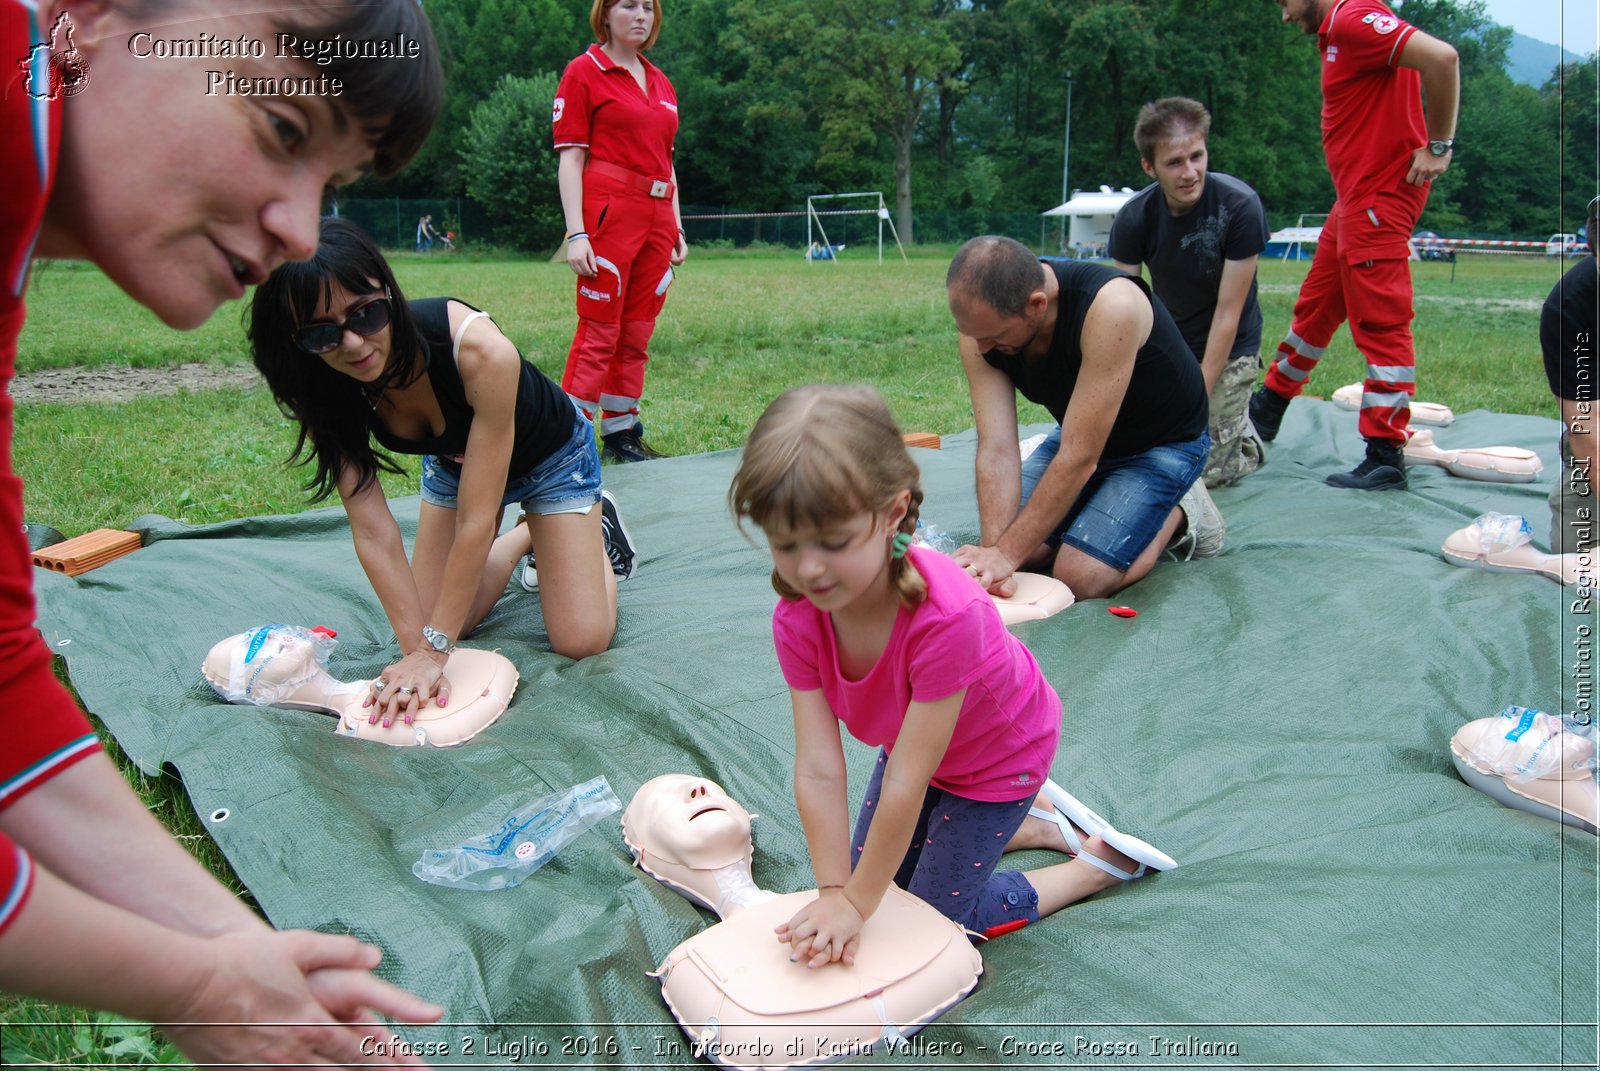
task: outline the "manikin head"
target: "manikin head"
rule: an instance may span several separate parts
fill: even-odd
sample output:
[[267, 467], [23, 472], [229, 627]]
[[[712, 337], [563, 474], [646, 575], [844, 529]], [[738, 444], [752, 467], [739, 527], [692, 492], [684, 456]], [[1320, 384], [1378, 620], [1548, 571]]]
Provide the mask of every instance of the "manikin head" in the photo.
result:
[[775, 895], [756, 887], [752, 874], [753, 843], [751, 833], [752, 815], [708, 778], [668, 773], [646, 782], [635, 794], [621, 818], [624, 838], [641, 870], [725, 919], [740, 910], [771, 899]]
[[680, 774], [667, 774], [648, 781], [637, 791], [623, 815], [622, 824], [626, 842], [650, 858], [699, 870], [708, 870], [749, 860], [753, 850], [751, 827], [752, 817], [742, 805], [730, 798], [718, 784], [706, 778]]

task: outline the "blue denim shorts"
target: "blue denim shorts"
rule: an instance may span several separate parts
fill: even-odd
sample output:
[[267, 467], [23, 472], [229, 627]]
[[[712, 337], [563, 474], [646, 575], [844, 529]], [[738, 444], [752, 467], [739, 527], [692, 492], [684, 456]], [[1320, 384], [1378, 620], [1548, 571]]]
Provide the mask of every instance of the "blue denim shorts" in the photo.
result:
[[[592, 424], [574, 404], [572, 433], [565, 444], [523, 476], [508, 481], [501, 507], [517, 504], [528, 514], [548, 515], [579, 510], [599, 502], [602, 487], [600, 462]], [[456, 509], [459, 490], [459, 476], [434, 455], [424, 455], [422, 468], [421, 495], [423, 501], [448, 509]]]
[[[1126, 571], [1156, 537], [1173, 509], [1204, 468], [1210, 448], [1209, 433], [1203, 432], [1198, 438], [1184, 442], [1165, 444], [1126, 458], [1102, 459], [1066, 516], [1047, 539], [1052, 546], [1065, 543], [1120, 571]], [[1026, 504], [1060, 446], [1061, 429], [1058, 425], [1022, 464], [1022, 504]]]

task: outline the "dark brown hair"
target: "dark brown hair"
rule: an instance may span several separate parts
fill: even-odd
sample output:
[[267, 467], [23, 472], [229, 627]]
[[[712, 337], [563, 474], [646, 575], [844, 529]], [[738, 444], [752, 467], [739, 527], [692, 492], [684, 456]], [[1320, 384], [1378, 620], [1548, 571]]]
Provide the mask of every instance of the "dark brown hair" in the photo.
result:
[[1146, 162], [1153, 163], [1157, 144], [1161, 141], [1173, 139], [1181, 133], [1197, 134], [1203, 139], [1208, 138], [1211, 120], [1210, 114], [1202, 104], [1190, 98], [1169, 97], [1155, 100], [1144, 105], [1138, 114], [1134, 131], [1134, 138], [1137, 149]]

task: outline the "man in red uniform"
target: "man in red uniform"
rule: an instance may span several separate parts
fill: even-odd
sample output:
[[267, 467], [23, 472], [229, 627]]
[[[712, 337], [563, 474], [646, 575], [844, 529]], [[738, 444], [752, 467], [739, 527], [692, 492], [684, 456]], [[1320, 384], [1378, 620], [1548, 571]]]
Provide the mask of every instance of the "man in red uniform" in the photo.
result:
[[600, 426], [606, 459], [625, 463], [660, 456], [643, 442], [639, 412], [650, 339], [673, 278], [673, 265], [682, 263], [687, 251], [679, 213], [673, 144], [678, 127], [677, 100], [670, 79], [642, 55], [660, 34], [660, 10], [637, 0], [596, 0], [590, 17], [598, 41], [569, 63], [562, 76], [553, 105], [554, 148], [560, 155], [560, 192], [567, 228], [567, 259], [577, 275], [577, 324], [561, 385]]
[[[1289, 333], [1250, 404], [1250, 416], [1263, 441], [1274, 440], [1289, 402], [1300, 393], [1340, 323], [1348, 320], [1354, 343], [1367, 362], [1358, 428], [1366, 443], [1366, 459], [1351, 472], [1330, 475], [1326, 481], [1335, 486], [1374, 490], [1406, 487], [1402, 450], [1407, 438], [1410, 398], [1415, 394], [1415, 356], [1410, 324], [1413, 314], [1408, 241], [1427, 198], [1429, 183], [1447, 170], [1452, 158], [1459, 99], [1459, 63], [1455, 49], [1397, 18], [1381, 0], [1279, 0], [1283, 20], [1317, 36], [1322, 56], [1322, 141], [1338, 199], [1325, 222], [1311, 269], [1301, 287]], [[1419, 88], [1429, 103], [1425, 120]]]

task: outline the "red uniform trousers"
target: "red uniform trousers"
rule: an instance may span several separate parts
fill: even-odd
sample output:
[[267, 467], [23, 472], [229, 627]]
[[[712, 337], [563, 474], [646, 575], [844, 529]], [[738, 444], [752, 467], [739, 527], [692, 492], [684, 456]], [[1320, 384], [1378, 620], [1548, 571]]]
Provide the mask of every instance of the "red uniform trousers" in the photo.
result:
[[584, 177], [584, 224], [596, 257], [597, 276], [577, 279], [578, 324], [568, 356], [561, 387], [593, 418], [600, 409], [602, 435], [626, 430], [637, 424], [650, 339], [673, 277], [670, 258], [677, 241], [678, 229], [671, 197], [655, 197], [610, 177], [586, 169]]
[[[1407, 239], [1422, 205], [1398, 198], [1380, 203], [1371, 214], [1364, 210], [1344, 216], [1338, 203], [1325, 222], [1310, 271], [1300, 287], [1291, 328], [1265, 378], [1267, 388], [1288, 399], [1298, 396], [1340, 324], [1348, 320], [1353, 342], [1367, 362], [1358, 427], [1364, 439], [1403, 445], [1407, 438], [1410, 399], [1415, 395], [1415, 352], [1410, 324], [1414, 315], [1412, 282], [1407, 258], [1356, 259], [1340, 244], [1359, 234], [1361, 249], [1371, 246], [1374, 236]], [[1379, 227], [1373, 220], [1378, 212], [1393, 217]]]

